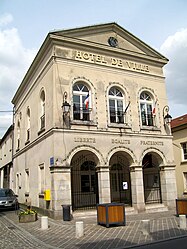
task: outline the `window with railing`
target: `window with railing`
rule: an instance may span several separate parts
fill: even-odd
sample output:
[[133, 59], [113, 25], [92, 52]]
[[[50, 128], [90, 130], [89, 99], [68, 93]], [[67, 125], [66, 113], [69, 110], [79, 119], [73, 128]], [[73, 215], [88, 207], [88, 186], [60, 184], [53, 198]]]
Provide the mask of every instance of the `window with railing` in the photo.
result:
[[123, 107], [124, 97], [122, 93], [119, 89], [115, 87], [111, 87], [109, 91], [109, 107], [110, 119], [110, 123], [124, 123], [124, 109]]
[[153, 107], [153, 100], [150, 95], [146, 92], [142, 92], [140, 96], [140, 106], [141, 116], [141, 120], [142, 126], [152, 126], [154, 125], [153, 120], [153, 115], [152, 111]]
[[45, 93], [43, 89], [40, 95], [40, 114], [41, 112], [40, 119], [40, 130], [43, 130], [45, 127]]
[[27, 141], [30, 141], [30, 129], [27, 129]]
[[41, 130], [45, 128], [45, 114], [41, 116], [40, 119], [40, 128]]
[[26, 137], [26, 141], [30, 141], [30, 110], [28, 107], [27, 112], [27, 126]]
[[17, 127], [17, 146], [16, 150], [19, 150], [20, 148], [20, 123], [18, 120]]
[[86, 121], [90, 121], [91, 107], [91, 105], [90, 92], [88, 88], [84, 83], [81, 82], [76, 84], [73, 87], [73, 119], [76, 120]]
[[26, 169], [25, 172], [25, 192], [28, 193], [29, 193], [29, 169]]

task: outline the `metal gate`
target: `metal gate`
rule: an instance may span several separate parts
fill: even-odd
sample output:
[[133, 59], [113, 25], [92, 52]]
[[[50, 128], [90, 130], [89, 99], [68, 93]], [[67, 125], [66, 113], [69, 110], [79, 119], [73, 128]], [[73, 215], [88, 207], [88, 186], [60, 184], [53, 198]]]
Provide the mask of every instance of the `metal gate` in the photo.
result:
[[145, 202], [146, 204], [157, 203], [162, 203], [161, 194], [160, 174], [159, 167], [153, 164], [152, 161], [152, 155], [146, 155], [143, 161], [143, 171], [144, 189], [144, 194]]
[[86, 210], [96, 208], [96, 204], [97, 204], [99, 200], [98, 191], [98, 179], [96, 171], [96, 165], [94, 161], [88, 160], [85, 161], [85, 157], [83, 156], [77, 160], [73, 163], [72, 168], [72, 175], [71, 173], [72, 179], [72, 207], [73, 211], [80, 209]]
[[132, 205], [131, 192], [131, 188], [130, 173], [129, 166], [126, 165], [125, 160], [121, 157], [117, 156], [117, 161], [112, 166], [110, 172], [111, 192], [111, 201], [113, 202], [117, 202], [124, 203], [131, 206]]

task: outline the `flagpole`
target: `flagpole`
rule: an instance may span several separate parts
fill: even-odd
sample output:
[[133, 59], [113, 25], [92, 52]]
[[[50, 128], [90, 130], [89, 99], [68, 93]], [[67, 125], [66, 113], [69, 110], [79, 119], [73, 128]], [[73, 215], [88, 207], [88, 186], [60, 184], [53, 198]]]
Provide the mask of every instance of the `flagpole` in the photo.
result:
[[125, 115], [129, 107], [130, 103], [130, 100], [124, 111], [124, 113]]

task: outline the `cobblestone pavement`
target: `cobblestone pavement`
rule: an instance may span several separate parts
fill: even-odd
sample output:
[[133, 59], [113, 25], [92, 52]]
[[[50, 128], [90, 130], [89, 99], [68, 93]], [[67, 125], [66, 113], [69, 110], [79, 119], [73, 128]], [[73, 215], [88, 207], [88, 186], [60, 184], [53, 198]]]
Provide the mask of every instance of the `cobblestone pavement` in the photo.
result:
[[[187, 230], [183, 230], [179, 228], [179, 218], [175, 216], [172, 212], [167, 212], [148, 214], [126, 215], [126, 226], [112, 226], [108, 228], [103, 226], [97, 225], [96, 215], [88, 217], [80, 216], [75, 217], [72, 221], [67, 221], [48, 219], [49, 223], [49, 228], [45, 230], [41, 230], [41, 221], [40, 217], [36, 222], [26, 223], [19, 223], [17, 212], [11, 211], [8, 212], [0, 212], [0, 248], [7, 249], [25, 249], [23, 248], [32, 249], [38, 248], [39, 249], [57, 248], [70, 249], [85, 249], [87, 248], [92, 249], [96, 248], [103, 249], [114, 249], [131, 248], [141, 244], [154, 242], [179, 236], [187, 236]], [[76, 238], [75, 229], [75, 225], [76, 221], [83, 221], [84, 225], [84, 236], [78, 239]], [[143, 235], [141, 229], [143, 219], [150, 219], [151, 231], [149, 235]]]

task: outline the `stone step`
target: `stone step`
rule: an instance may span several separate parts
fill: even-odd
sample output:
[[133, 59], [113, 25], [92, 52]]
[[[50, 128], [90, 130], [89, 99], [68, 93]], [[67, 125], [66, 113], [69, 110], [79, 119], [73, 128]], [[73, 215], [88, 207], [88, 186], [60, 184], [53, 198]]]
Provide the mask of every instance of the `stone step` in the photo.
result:
[[[97, 216], [97, 210], [93, 209], [95, 210], [91, 210], [77, 211], [73, 212], [73, 217], [76, 219], [81, 218], [79, 219], [92, 218], [96, 218]], [[137, 211], [132, 207], [125, 207], [125, 214], [128, 215], [137, 214]]]
[[146, 213], [149, 213], [162, 212], [168, 211], [168, 209], [165, 205], [164, 207], [164, 204], [150, 204], [145, 206], [146, 210]]
[[[89, 210], [77, 211], [73, 212], [73, 216], [75, 219], [79, 219], [94, 218], [94, 219], [97, 218], [97, 210], [95, 209], [93, 210]], [[162, 204], [149, 204], [145, 206], [145, 213], [150, 213], [163, 212], [168, 211], [168, 208]], [[128, 215], [138, 214], [137, 210], [134, 209], [134, 207], [125, 207], [125, 214]]]

